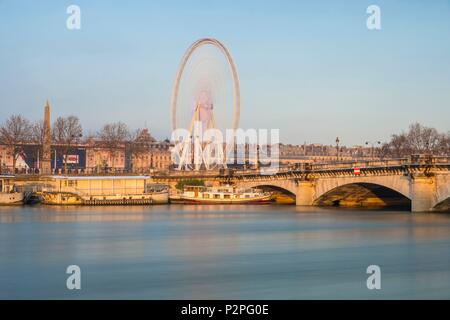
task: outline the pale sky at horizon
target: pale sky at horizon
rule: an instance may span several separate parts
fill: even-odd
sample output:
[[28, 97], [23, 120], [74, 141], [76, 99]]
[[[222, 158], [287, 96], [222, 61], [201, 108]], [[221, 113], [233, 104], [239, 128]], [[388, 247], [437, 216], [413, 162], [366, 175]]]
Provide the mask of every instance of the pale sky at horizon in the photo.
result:
[[[338, 135], [343, 145], [362, 144], [366, 141], [388, 140], [391, 134], [407, 129], [409, 124], [417, 121], [445, 132], [450, 130], [450, 0], [422, 1], [379, 1], [375, 0], [333, 1], [245, 1], [233, 3], [228, 1], [114, 1], [98, 0], [44, 1], [0, 0], [0, 123], [13, 113], [20, 113], [32, 120], [41, 119], [45, 100], [49, 98], [53, 116], [74, 114], [80, 117], [85, 133], [95, 131], [106, 122], [123, 121], [133, 128], [148, 126], [155, 137], [162, 139], [170, 136], [170, 94], [175, 73], [182, 55], [192, 42], [205, 37], [215, 37], [227, 46], [237, 65], [241, 86], [241, 128], [279, 128], [281, 142], [294, 144], [313, 143], [333, 144]], [[381, 7], [382, 31], [370, 31], [366, 28], [367, 8], [371, 3]], [[66, 28], [66, 8], [72, 4], [80, 5], [82, 30], [71, 31]]]

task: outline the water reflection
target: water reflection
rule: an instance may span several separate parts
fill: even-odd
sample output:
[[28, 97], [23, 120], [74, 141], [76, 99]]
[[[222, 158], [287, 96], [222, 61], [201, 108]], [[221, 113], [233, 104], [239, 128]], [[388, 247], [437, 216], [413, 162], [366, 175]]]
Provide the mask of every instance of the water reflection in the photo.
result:
[[[450, 214], [416, 214], [394, 211], [368, 211], [277, 206], [162, 206], [95, 207], [0, 207], [0, 298], [140, 298], [159, 299], [178, 298], [247, 299], [286, 298], [450, 298]], [[70, 264], [79, 264], [83, 271], [84, 286], [82, 291], [75, 293], [65, 290], [65, 268]], [[380, 264], [383, 274], [383, 290], [376, 292], [367, 290], [365, 268], [370, 264]]]

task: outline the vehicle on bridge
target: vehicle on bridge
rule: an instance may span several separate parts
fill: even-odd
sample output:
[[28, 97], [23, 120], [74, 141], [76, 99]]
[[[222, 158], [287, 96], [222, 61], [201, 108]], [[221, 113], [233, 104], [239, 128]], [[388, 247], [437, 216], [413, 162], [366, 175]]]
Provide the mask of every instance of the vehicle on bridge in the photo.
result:
[[183, 191], [180, 193], [170, 196], [170, 203], [184, 203], [207, 204], [259, 204], [268, 203], [273, 201], [271, 192], [265, 192], [261, 190], [253, 188], [238, 188], [234, 186], [206, 187], [204, 186], [184, 186]]

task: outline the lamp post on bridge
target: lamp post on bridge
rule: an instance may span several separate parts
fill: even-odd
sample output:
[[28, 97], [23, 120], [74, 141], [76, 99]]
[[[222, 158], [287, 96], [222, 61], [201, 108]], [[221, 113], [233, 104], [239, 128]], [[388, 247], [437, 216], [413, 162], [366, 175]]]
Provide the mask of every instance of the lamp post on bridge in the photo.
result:
[[370, 141], [366, 141], [365, 144], [366, 145], [368, 146], [370, 143], [371, 147], [371, 160], [375, 159], [374, 158], [374, 152], [375, 144], [377, 145], [381, 145], [381, 141], [377, 141], [376, 143]]
[[337, 162], [339, 162], [339, 150], [340, 152], [339, 148], [339, 145], [340, 141], [338, 136], [335, 141], [336, 142], [337, 158]]

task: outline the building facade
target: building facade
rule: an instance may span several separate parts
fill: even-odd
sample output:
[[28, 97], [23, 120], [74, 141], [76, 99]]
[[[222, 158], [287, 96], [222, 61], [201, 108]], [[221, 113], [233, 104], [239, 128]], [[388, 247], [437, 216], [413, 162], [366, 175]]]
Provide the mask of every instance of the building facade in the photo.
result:
[[[51, 170], [50, 174], [61, 174], [65, 172], [69, 174], [136, 173], [147, 173], [153, 170], [168, 170], [171, 163], [171, 156], [170, 152], [171, 144], [166, 141], [158, 142], [152, 142], [146, 149], [141, 149], [137, 152], [133, 151], [133, 148], [128, 148], [126, 144], [119, 144], [113, 149], [106, 147], [99, 141], [92, 140], [82, 144], [77, 144], [70, 147], [52, 144], [50, 149], [51, 151]], [[21, 145], [22, 152], [17, 155], [15, 172], [13, 169], [13, 152], [10, 146], [0, 145], [0, 173], [16, 173], [21, 174], [42, 173], [42, 146], [38, 144], [30, 144]]]

